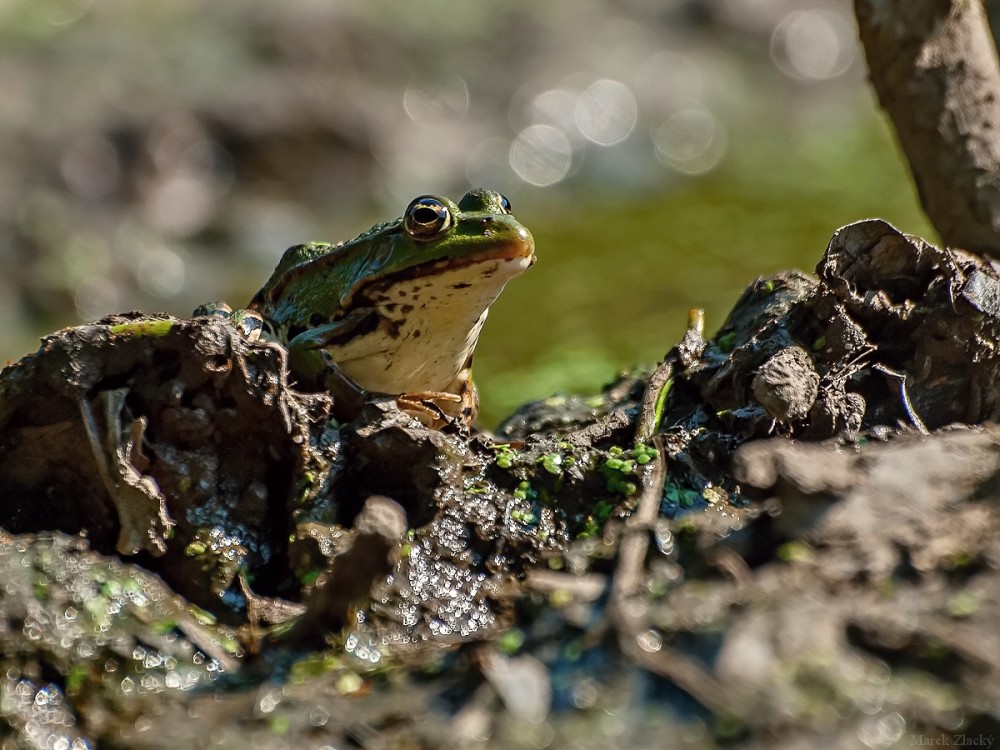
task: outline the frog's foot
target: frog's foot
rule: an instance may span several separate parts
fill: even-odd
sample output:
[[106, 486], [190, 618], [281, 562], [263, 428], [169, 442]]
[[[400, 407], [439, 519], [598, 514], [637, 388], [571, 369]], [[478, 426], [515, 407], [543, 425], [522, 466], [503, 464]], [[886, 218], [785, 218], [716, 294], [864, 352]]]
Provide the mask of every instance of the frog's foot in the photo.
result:
[[401, 394], [396, 397], [397, 406], [403, 411], [416, 418], [429, 428], [440, 429], [449, 424], [456, 424], [462, 432], [467, 432], [476, 416], [475, 394], [471, 391], [464, 391], [459, 394], [447, 392], [425, 391]]
[[132, 555], [143, 549], [157, 556], [166, 553], [165, 541], [173, 524], [167, 513], [166, 500], [155, 481], [147, 475], [142, 474], [137, 466], [147, 462], [141, 451], [141, 442], [146, 423], [144, 418], [136, 419], [126, 426], [121, 422], [127, 388], [100, 392], [97, 398], [103, 408], [103, 425], [96, 419], [88, 400], [80, 398], [79, 406], [85, 429], [99, 472], [117, 512], [121, 529], [115, 546], [119, 553]]
[[466, 364], [446, 390], [404, 393], [396, 397], [397, 403], [402, 410], [413, 415], [431, 429], [440, 429], [450, 424], [456, 425], [461, 433], [468, 434], [472, 425], [478, 414], [478, 394], [471, 378], [472, 355], [470, 354]]

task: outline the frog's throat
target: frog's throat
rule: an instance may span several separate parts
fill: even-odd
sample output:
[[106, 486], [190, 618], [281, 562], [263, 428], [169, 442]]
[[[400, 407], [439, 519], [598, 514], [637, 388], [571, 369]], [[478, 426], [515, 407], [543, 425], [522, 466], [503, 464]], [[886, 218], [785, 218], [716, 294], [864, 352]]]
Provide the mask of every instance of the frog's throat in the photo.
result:
[[446, 271], [456, 270], [481, 264], [491, 260], [506, 261], [524, 261], [509, 266], [509, 276], [516, 276], [532, 265], [536, 260], [533, 240], [529, 239], [507, 242], [493, 246], [485, 251], [456, 258], [439, 259], [415, 265], [375, 279], [363, 279], [353, 286], [340, 299], [339, 310], [347, 310], [353, 306], [355, 297], [375, 289], [383, 289], [408, 281], [436, 275]]
[[325, 349], [340, 369], [366, 390], [379, 393], [452, 392], [452, 385], [474, 350], [489, 308], [507, 283], [530, 265], [532, 256], [481, 260], [477, 265], [467, 263], [446, 265], [430, 277], [406, 276], [368, 285], [354, 297], [353, 311], [367, 310], [365, 326], [354, 329], [353, 335], [342, 340], [329, 341]]

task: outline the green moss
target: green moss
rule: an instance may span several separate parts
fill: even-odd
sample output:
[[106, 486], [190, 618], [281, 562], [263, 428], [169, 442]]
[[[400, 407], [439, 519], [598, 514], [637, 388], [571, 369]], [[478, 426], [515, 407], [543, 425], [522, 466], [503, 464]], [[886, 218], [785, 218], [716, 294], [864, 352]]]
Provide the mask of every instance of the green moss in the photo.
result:
[[208, 551], [208, 546], [204, 541], [196, 540], [191, 542], [185, 547], [184, 552], [185, 556], [192, 557], [196, 557], [204, 554]]
[[344, 665], [341, 658], [330, 650], [311, 654], [293, 663], [289, 673], [289, 681], [293, 684], [300, 684], [327, 673]]
[[269, 722], [269, 726], [273, 734], [281, 736], [287, 734], [291, 727], [291, 719], [285, 714], [279, 714], [271, 717]]
[[49, 598], [50, 594], [49, 589], [49, 583], [47, 579], [41, 576], [37, 576], [33, 582], [33, 594], [36, 600], [40, 602], [46, 602]]
[[516, 489], [512, 493], [513, 497], [518, 500], [526, 500], [533, 501], [538, 498], [538, 493], [533, 489], [528, 481], [521, 481]]
[[508, 444], [497, 444], [492, 447], [496, 454], [496, 463], [499, 468], [506, 469], [510, 469], [513, 465], [516, 456], [513, 448]]
[[628, 496], [634, 495], [639, 487], [634, 479], [638, 477], [639, 472], [638, 467], [650, 462], [656, 455], [656, 448], [640, 443], [627, 451], [618, 446], [612, 446], [608, 452], [608, 457], [600, 466], [600, 470], [606, 480], [608, 490]]
[[517, 628], [511, 628], [504, 633], [498, 638], [497, 643], [498, 648], [505, 653], [512, 655], [518, 652], [525, 642], [525, 635], [523, 631]]
[[978, 597], [970, 591], [963, 591], [954, 595], [948, 602], [946, 606], [947, 613], [952, 617], [957, 618], [965, 618], [970, 616], [977, 612], [980, 607], [980, 602]]
[[65, 690], [68, 695], [72, 695], [80, 693], [86, 682], [89, 665], [84, 662], [72, 665], [66, 675], [65, 686]]
[[807, 543], [799, 541], [790, 541], [778, 547], [776, 555], [778, 559], [787, 562], [807, 562], [813, 559], [813, 552], [811, 547]]
[[723, 353], [729, 353], [733, 350], [736, 337], [735, 332], [729, 332], [719, 336], [716, 343]]
[[592, 516], [588, 516], [585, 521], [583, 530], [577, 535], [578, 539], [590, 538], [596, 536], [600, 531], [600, 525], [596, 519]]
[[541, 455], [537, 462], [549, 473], [557, 476], [561, 475], [563, 470], [562, 466], [564, 458], [562, 454], [557, 452]]
[[299, 576], [299, 581], [303, 587], [308, 587], [313, 585], [317, 580], [321, 572], [319, 568], [314, 568], [305, 572]]
[[531, 525], [537, 522], [538, 518], [536, 514], [530, 509], [516, 508], [511, 511], [510, 516], [513, 521], [527, 525]]
[[110, 331], [116, 335], [129, 335], [158, 337], [163, 336], [170, 332], [174, 326], [174, 321], [168, 320], [161, 320], [148, 319], [110, 326]]
[[664, 499], [668, 502], [672, 503], [682, 508], [692, 508], [699, 500], [703, 499], [700, 492], [692, 488], [683, 486], [674, 481], [670, 481], [665, 485], [664, 492]]

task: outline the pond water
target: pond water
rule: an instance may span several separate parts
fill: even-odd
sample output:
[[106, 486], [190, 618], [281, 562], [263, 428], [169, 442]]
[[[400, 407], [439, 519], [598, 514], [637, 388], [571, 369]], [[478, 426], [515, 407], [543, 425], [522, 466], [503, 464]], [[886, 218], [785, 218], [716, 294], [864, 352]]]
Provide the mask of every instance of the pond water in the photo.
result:
[[726, 163], [713, 173], [662, 192], [616, 197], [612, 192], [556, 202], [544, 193], [518, 196], [514, 208], [536, 238], [538, 261], [528, 273], [512, 282], [493, 308], [477, 353], [475, 375], [481, 393], [483, 422], [491, 425], [525, 401], [561, 391], [593, 392], [622, 368], [657, 362], [683, 333], [689, 307], [704, 307], [708, 334], [719, 328], [744, 287], [757, 277], [792, 267], [812, 271], [836, 228], [870, 216], [884, 218], [905, 232], [935, 240], [886, 125], [872, 108], [858, 116], [856, 128], [775, 133], [732, 143]]

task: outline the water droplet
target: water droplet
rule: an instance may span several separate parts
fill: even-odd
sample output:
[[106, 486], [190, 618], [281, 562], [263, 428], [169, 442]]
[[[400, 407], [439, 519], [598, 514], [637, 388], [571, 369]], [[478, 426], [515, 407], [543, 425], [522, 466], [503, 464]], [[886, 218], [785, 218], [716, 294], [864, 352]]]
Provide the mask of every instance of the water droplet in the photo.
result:
[[258, 702], [257, 708], [260, 714], [268, 714], [274, 711], [281, 702], [283, 697], [283, 693], [281, 689], [275, 689], [265, 692]]
[[666, 555], [670, 555], [674, 550], [674, 539], [670, 529], [670, 524], [668, 520], [662, 518], [657, 520], [654, 531], [654, 536], [657, 547], [661, 554]]
[[894, 712], [880, 717], [873, 717], [862, 724], [858, 731], [858, 737], [865, 746], [871, 748], [887, 748], [897, 744], [906, 728], [906, 720], [898, 713]]
[[591, 707], [596, 703], [599, 693], [597, 686], [593, 680], [585, 678], [578, 681], [572, 686], [571, 693], [571, 699], [575, 707], [579, 709], [586, 709]]
[[310, 726], [319, 727], [325, 726], [330, 717], [329, 711], [325, 708], [321, 706], [315, 706], [310, 710], [309, 717]]
[[662, 636], [655, 630], [651, 629], [643, 632], [636, 636], [637, 643], [642, 650], [651, 653], [657, 653], [662, 647]]

